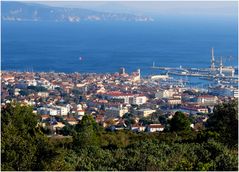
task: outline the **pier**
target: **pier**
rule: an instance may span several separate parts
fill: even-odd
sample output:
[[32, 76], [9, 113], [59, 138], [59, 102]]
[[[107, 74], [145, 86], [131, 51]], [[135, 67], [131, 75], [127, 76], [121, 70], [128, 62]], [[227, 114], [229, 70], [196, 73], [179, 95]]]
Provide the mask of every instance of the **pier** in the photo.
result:
[[167, 74], [173, 75], [184, 76], [199, 77], [200, 79], [211, 80], [215, 80], [216, 82], [223, 83], [231, 84], [238, 83], [238, 68], [231, 66], [223, 66], [222, 59], [223, 58], [220, 58], [220, 62], [219, 64], [215, 64], [216, 61], [214, 55], [214, 49], [212, 48], [210, 64], [208, 68], [199, 68], [181, 67], [183, 66], [175, 67], [156, 66], [154, 61], [153, 64], [150, 68], [152, 69], [166, 71]]

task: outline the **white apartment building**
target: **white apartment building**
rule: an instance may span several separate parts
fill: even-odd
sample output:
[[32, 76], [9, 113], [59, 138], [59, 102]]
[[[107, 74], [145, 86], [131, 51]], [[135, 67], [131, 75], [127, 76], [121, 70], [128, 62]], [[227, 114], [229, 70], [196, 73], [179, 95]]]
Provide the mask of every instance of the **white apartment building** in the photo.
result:
[[147, 117], [151, 114], [155, 112], [156, 112], [156, 110], [148, 109], [139, 109], [141, 110], [137, 110], [137, 114], [140, 116], [145, 117]]
[[141, 105], [147, 102], [147, 100], [148, 100], [146, 96], [140, 95], [135, 95], [134, 97], [130, 98], [130, 99], [129, 103], [132, 104]]
[[143, 104], [147, 102], [147, 97], [143, 95], [136, 94], [124, 93], [117, 91], [114, 91], [106, 93], [103, 95], [108, 99], [114, 100], [122, 103], [129, 104], [135, 104], [139, 105]]
[[107, 108], [105, 114], [107, 119], [108, 118], [114, 118], [121, 117], [126, 113], [128, 112], [128, 108], [124, 107], [124, 108], [121, 106], [118, 108], [115, 107]]
[[158, 90], [155, 95], [155, 97], [160, 99], [163, 98], [170, 98], [174, 96], [172, 95], [179, 93], [175, 90], [173, 89], [169, 89], [165, 90]]

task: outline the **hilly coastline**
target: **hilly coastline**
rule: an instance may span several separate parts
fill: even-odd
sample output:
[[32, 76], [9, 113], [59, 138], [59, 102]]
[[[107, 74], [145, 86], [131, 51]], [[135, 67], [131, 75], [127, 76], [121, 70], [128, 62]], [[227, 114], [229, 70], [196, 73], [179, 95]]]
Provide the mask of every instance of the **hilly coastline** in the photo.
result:
[[71, 8], [55, 7], [44, 5], [30, 3], [14, 2], [2, 2], [2, 21], [41, 21], [64, 22], [70, 22], [93, 21], [121, 21], [144, 22], [152, 22], [153, 18], [146, 16], [141, 16], [132, 14], [120, 13], [102, 12], [91, 10], [80, 8]]

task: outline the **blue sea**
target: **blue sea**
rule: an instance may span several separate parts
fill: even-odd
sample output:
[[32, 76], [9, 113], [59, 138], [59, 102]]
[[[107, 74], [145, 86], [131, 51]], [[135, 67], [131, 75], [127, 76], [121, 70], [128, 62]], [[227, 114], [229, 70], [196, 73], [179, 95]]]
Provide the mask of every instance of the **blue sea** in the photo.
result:
[[[2, 52], [1, 57], [2, 70], [28, 71], [27, 70], [39, 71], [74, 72], [113, 73], [118, 71], [120, 67], [125, 67], [127, 72], [132, 72], [140, 68], [143, 75], [155, 74], [159, 71], [150, 69], [154, 61], [156, 66], [183, 67], [207, 67], [210, 65], [211, 51], [211, 47], [214, 47], [215, 55], [217, 59], [221, 56], [225, 58], [223, 63], [230, 65], [237, 66], [238, 62], [237, 23], [233, 22], [219, 21], [192, 21], [164, 20], [150, 23], [134, 22], [93, 22], [71, 23], [33, 22], [2, 22]], [[225, 57], [233, 56], [230, 60]]]

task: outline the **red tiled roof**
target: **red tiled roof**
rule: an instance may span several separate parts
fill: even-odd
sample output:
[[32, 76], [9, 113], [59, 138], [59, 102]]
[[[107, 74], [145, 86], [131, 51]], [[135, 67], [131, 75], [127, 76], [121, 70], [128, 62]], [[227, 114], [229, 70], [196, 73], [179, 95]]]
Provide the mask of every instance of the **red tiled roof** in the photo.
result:
[[40, 115], [42, 116], [40, 117], [45, 119], [51, 117], [47, 114], [43, 114], [45, 115]]
[[14, 79], [14, 76], [8, 75], [4, 75], [6, 76], [2, 76], [2, 80], [3, 79], [7, 80]]
[[83, 110], [76, 110], [79, 112], [86, 112]]
[[164, 128], [164, 126], [160, 124], [150, 124], [149, 127], [152, 128]]
[[134, 94], [127, 93], [123, 93], [119, 91], [110, 91], [112, 92], [107, 92], [106, 95], [113, 96], [133, 96]]
[[145, 97], [145, 95], [143, 94], [139, 94], [135, 96], [139, 97]]

